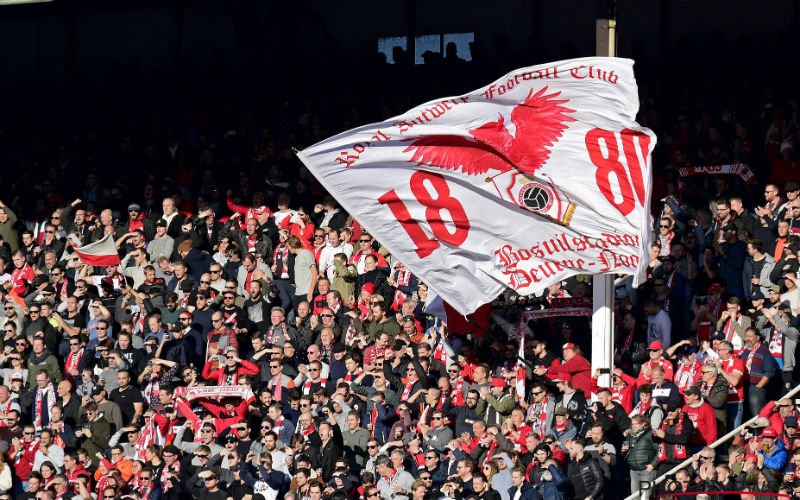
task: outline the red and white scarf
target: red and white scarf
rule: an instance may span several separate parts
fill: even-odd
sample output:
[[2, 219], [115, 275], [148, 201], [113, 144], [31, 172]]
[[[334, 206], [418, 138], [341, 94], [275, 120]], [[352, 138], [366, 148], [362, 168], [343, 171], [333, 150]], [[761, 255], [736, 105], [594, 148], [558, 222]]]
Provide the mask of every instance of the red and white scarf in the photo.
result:
[[[41, 431], [43, 427], [43, 412], [45, 411], [43, 407], [43, 400], [42, 389], [37, 389], [34, 405], [34, 425], [37, 431]], [[48, 416], [51, 409], [56, 402], [55, 395], [55, 388], [51, 382], [45, 389], [47, 392], [47, 410]]]
[[[9, 399], [6, 404], [1, 406], [2, 410], [0, 412], [6, 415], [9, 413], [12, 407], [13, 401], [12, 399]], [[3, 428], [8, 426], [6, 420], [0, 420], [0, 428]]]
[[783, 335], [779, 328], [775, 327], [770, 338], [769, 345], [769, 351], [773, 356], [774, 358], [782, 360], [783, 340]]
[[[662, 462], [671, 458], [672, 459], [682, 460], [687, 458], [687, 450], [685, 446], [677, 444], [670, 445], [673, 447], [673, 457], [668, 457], [667, 452], [666, 443], [662, 441], [659, 445], [658, 460]], [[679, 435], [682, 433], [683, 421], [682, 415], [679, 413], [677, 426], [672, 434]], [[665, 431], [667, 430], [668, 422], [665, 417], [661, 425], [661, 429]]]
[[304, 383], [302, 389], [303, 395], [311, 395], [311, 389], [313, 385], [318, 384], [323, 387], [327, 382], [327, 379], [321, 378], [316, 381], [309, 379]]
[[273, 255], [273, 261], [278, 266], [276, 266], [278, 278], [285, 279], [284, 277], [288, 277], [288, 264], [289, 248], [287, 243], [283, 243], [276, 247]]
[[180, 462], [176, 461], [171, 467], [164, 467], [161, 473], [160, 477], [160, 481], [162, 489], [162, 492], [166, 493], [172, 488], [168, 480], [167, 474], [171, 472], [177, 476], [180, 476], [180, 468], [181, 470]]
[[533, 433], [537, 436], [539, 440], [543, 440], [545, 436], [547, 416], [546, 411], [548, 404], [552, 400], [549, 396], [539, 403], [533, 402], [528, 409], [527, 420], [530, 423]]
[[150, 380], [145, 388], [143, 397], [147, 401], [148, 405], [152, 405], [156, 403], [158, 399], [160, 392], [160, 384], [158, 376], [154, 376], [150, 378]]
[[77, 371], [84, 353], [84, 348], [80, 348], [77, 352], [70, 352], [67, 356], [65, 362], [63, 374], [64, 378], [73, 378], [69, 375], [69, 371], [73, 369]]
[[287, 333], [286, 323], [282, 322], [280, 325], [274, 325], [267, 331], [266, 342], [271, 345], [280, 341], [280, 337], [275, 335], [274, 332], [277, 326], [280, 326], [281, 330], [281, 334], [283, 339], [283, 344], [291, 341]]
[[139, 431], [136, 442], [135, 450], [137, 459], [139, 460], [146, 461], [145, 452], [147, 447], [153, 444], [164, 445], [165, 440], [160, 431], [154, 417], [150, 418], [145, 420], [145, 424]]
[[400, 291], [400, 287], [409, 285], [412, 275], [411, 271], [406, 268], [401, 264], [397, 264], [395, 280], [397, 286], [395, 292], [393, 302], [390, 308], [395, 311], [400, 311], [403, 303], [406, 297], [406, 294]]
[[344, 381], [349, 383], [353, 381], [364, 373], [364, 369], [360, 368], [354, 373], [347, 372], [347, 373], [344, 378]]
[[411, 381], [409, 380], [405, 385], [404, 391], [403, 392], [399, 400], [404, 402], [408, 400], [411, 395], [411, 391], [414, 386], [416, 383], [416, 381]]
[[734, 349], [734, 354], [738, 354], [742, 349], [742, 341], [738, 334], [736, 334], [734, 323], [741, 325], [742, 319], [742, 315], [737, 315], [736, 319], [732, 318], [729, 318], [726, 323], [724, 329], [725, 336], [725, 340], [733, 345]]

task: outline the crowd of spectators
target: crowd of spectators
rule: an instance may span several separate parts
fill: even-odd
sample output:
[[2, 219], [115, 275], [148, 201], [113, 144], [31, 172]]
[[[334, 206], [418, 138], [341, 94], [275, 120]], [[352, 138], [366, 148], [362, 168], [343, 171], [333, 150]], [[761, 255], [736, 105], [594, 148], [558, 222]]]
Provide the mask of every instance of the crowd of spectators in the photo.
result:
[[[634, 289], [629, 278], [616, 279], [616, 360], [610, 388], [598, 388], [599, 373], [591, 369], [588, 318], [559, 316], [558, 308], [591, 297], [591, 280], [584, 275], [553, 285], [540, 297], [500, 296], [484, 315], [456, 324], [426, 310], [427, 286], [330, 198], [296, 160], [290, 147], [311, 144], [341, 127], [362, 122], [356, 108], [334, 123], [330, 110], [307, 103], [282, 110], [275, 126], [256, 126], [198, 112], [186, 126], [166, 126], [157, 120], [106, 131], [94, 126], [62, 140], [31, 134], [17, 148], [0, 136], [0, 154], [13, 171], [3, 173], [7, 194], [0, 206], [0, 376], [0, 499], [347, 499], [605, 499], [689, 491], [697, 498], [751, 498], [766, 491], [800, 497], [799, 405], [783, 395], [800, 382], [795, 354], [799, 334], [800, 171], [797, 103], [769, 91], [740, 108], [722, 92], [718, 105], [702, 108], [685, 102], [664, 114], [656, 87], [643, 84], [640, 122], [658, 132], [660, 145], [655, 155], [654, 237], [647, 283]], [[76, 257], [73, 244], [96, 242], [111, 233], [121, 264], [90, 266]], [[749, 164], [756, 176], [682, 174], [684, 166]], [[709, 445], [750, 419], [754, 421], [720, 447]], [[550, 309], [549, 317], [520, 324], [522, 313]], [[525, 397], [515, 395], [519, 362], [525, 367]], [[518, 358], [519, 334], [526, 335], [524, 360]], [[384, 118], [396, 110], [384, 104], [376, 113]]]

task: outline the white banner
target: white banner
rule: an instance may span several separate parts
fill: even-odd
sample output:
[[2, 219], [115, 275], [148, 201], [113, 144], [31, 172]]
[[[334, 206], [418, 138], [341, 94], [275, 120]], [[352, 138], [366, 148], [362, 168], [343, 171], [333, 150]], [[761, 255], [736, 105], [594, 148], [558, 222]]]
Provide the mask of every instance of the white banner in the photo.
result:
[[650, 156], [656, 142], [655, 135], [635, 122], [639, 99], [631, 60], [612, 58], [583, 58], [516, 70], [483, 88], [465, 95], [434, 100], [396, 117], [339, 134], [300, 152], [299, 157], [330, 193], [374, 236], [455, 309], [465, 314], [494, 299], [507, 285], [524, 295], [539, 292], [550, 284], [576, 274], [623, 273], [644, 277], [649, 243], [651, 167]]

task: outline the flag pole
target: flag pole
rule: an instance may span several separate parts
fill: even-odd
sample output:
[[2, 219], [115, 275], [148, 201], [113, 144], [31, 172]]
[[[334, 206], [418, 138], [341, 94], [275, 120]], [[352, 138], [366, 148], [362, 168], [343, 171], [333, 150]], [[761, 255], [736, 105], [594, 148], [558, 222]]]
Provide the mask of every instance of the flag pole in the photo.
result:
[[[599, 367], [600, 376], [597, 382], [599, 387], [611, 387], [611, 371], [613, 367], [614, 337], [614, 274], [593, 275], [593, 305], [591, 343], [592, 350], [591, 361], [593, 374]], [[597, 0], [598, 13], [596, 21], [596, 55], [612, 57], [616, 55], [616, 0]]]

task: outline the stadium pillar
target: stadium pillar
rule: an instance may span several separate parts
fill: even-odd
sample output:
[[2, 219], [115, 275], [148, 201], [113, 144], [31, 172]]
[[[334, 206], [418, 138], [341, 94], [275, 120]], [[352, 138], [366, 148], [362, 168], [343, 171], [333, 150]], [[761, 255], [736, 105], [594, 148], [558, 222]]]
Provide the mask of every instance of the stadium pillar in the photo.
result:
[[[591, 345], [592, 349], [591, 360], [593, 373], [599, 368], [601, 374], [598, 380], [598, 386], [608, 388], [611, 384], [611, 371], [613, 367], [614, 339], [614, 274], [609, 274], [593, 275], [593, 309], [591, 335]], [[597, 0], [598, 14], [596, 21], [596, 56], [616, 56], [616, 0]]]

